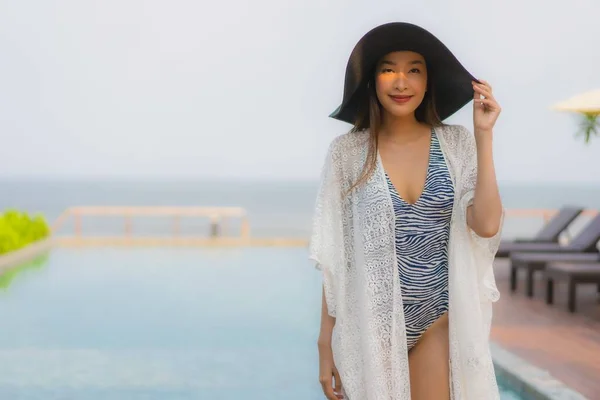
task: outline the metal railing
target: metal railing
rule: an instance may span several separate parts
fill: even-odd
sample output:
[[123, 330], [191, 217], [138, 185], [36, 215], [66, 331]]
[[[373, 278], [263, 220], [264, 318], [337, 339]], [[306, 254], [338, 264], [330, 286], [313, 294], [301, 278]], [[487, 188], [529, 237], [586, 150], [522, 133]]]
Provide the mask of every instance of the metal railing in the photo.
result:
[[238, 235], [242, 238], [250, 237], [250, 229], [246, 210], [239, 207], [206, 207], [184, 206], [83, 206], [69, 208], [59, 216], [52, 226], [52, 231], [57, 232], [69, 218], [73, 218], [75, 226], [75, 236], [82, 236], [82, 218], [87, 217], [99, 217], [118, 216], [123, 217], [124, 225], [124, 233], [127, 237], [133, 234], [133, 218], [138, 217], [172, 217], [172, 235], [178, 235], [181, 231], [180, 227], [181, 217], [202, 218], [209, 219], [210, 227], [209, 237], [220, 237], [223, 225], [231, 218], [241, 219], [241, 229]]
[[[66, 246], [99, 245], [143, 245], [147, 246], [162, 245], [212, 246], [306, 246], [308, 242], [305, 238], [259, 238], [251, 237], [249, 220], [246, 210], [240, 207], [211, 207], [177, 206], [81, 206], [69, 208], [58, 217], [52, 226], [52, 231], [56, 244]], [[93, 217], [116, 217], [123, 217], [123, 234], [118, 236], [84, 235], [82, 227], [84, 218]], [[171, 218], [171, 236], [145, 236], [137, 235], [134, 231], [135, 219], [144, 217], [164, 217]], [[181, 235], [181, 223], [183, 218], [207, 219], [209, 223], [209, 234]], [[234, 219], [240, 222], [240, 232], [226, 235], [223, 229]], [[74, 221], [74, 231], [72, 235], [58, 233], [70, 219]]]

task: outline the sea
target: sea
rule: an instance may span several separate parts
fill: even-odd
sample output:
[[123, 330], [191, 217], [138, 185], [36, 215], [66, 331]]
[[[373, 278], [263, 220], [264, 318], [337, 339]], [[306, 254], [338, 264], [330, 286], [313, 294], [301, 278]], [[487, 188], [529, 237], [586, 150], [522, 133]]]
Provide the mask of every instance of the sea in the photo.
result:
[[[282, 237], [309, 238], [313, 209], [318, 185], [317, 181], [268, 181], [234, 180], [210, 181], [206, 180], [148, 179], [5, 179], [0, 181], [0, 210], [14, 208], [34, 214], [41, 213], [51, 225], [68, 207], [79, 206], [231, 206], [246, 208], [252, 236], [259, 237]], [[558, 208], [564, 205], [573, 205], [600, 210], [600, 185], [586, 184], [551, 184], [547, 183], [507, 184], [500, 183], [500, 190], [504, 206], [508, 209], [523, 209]], [[507, 218], [503, 232], [505, 237], [532, 235], [544, 223], [540, 218]], [[115, 218], [111, 221], [93, 221], [84, 221], [84, 230], [90, 233], [122, 230], [122, 219]], [[164, 221], [134, 221], [138, 234], [170, 233], [170, 224]], [[203, 234], [207, 221], [183, 222], [182, 230], [190, 234]], [[236, 220], [230, 227], [232, 234], [236, 234]], [[65, 225], [63, 233], [69, 233], [69, 226]]]

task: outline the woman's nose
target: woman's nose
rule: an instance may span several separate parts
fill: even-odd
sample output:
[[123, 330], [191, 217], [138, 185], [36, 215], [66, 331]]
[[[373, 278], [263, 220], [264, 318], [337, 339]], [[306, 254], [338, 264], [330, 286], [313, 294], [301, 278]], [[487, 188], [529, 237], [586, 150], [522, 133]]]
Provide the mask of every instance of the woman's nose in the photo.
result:
[[404, 89], [406, 86], [407, 79], [406, 75], [402, 72], [401, 72], [396, 75], [395, 83], [395, 87], [400, 90]]

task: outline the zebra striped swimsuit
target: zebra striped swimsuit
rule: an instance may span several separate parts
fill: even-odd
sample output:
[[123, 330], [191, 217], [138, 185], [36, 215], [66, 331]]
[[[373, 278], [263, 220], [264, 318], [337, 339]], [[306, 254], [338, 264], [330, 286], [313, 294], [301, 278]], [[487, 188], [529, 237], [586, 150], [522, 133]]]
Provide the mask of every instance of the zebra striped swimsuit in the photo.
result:
[[397, 263], [399, 270], [408, 346], [409, 350], [415, 345], [426, 330], [432, 324], [448, 310], [448, 243], [454, 196], [454, 187], [437, 137], [432, 130], [426, 181], [422, 194], [414, 204], [409, 204], [401, 198], [386, 172], [386, 178], [392, 199], [395, 216], [395, 242]]

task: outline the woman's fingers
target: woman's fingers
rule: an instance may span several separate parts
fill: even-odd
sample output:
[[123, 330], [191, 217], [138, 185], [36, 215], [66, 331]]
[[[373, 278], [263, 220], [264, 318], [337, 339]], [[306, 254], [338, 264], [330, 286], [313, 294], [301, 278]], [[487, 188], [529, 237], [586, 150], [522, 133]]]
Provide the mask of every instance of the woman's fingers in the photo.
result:
[[500, 108], [496, 101], [492, 99], [478, 99], [474, 102], [485, 105], [487, 107], [492, 110], [496, 110], [500, 109]]
[[342, 384], [340, 376], [338, 371], [335, 367], [333, 371], [334, 376], [335, 386], [335, 393], [337, 394], [337, 398], [339, 399], [343, 399], [344, 398], [342, 392]]
[[474, 85], [474, 91], [482, 95], [486, 98], [488, 99], [492, 99], [494, 98], [492, 92], [487, 87], [480, 85]]
[[332, 384], [332, 378], [330, 375], [329, 377], [325, 376], [321, 376], [319, 380], [321, 384], [323, 392], [328, 400], [339, 400], [334, 391], [334, 388]]
[[[340, 377], [338, 371], [334, 368], [331, 376], [321, 376], [319, 380], [321, 384], [323, 392], [328, 400], [337, 400], [344, 399], [342, 392], [342, 385]], [[333, 377], [334, 383], [331, 381]]]
[[487, 81], [483, 80], [480, 79], [479, 82], [489, 88], [490, 92], [491, 91], [493, 90], [491, 85]]

